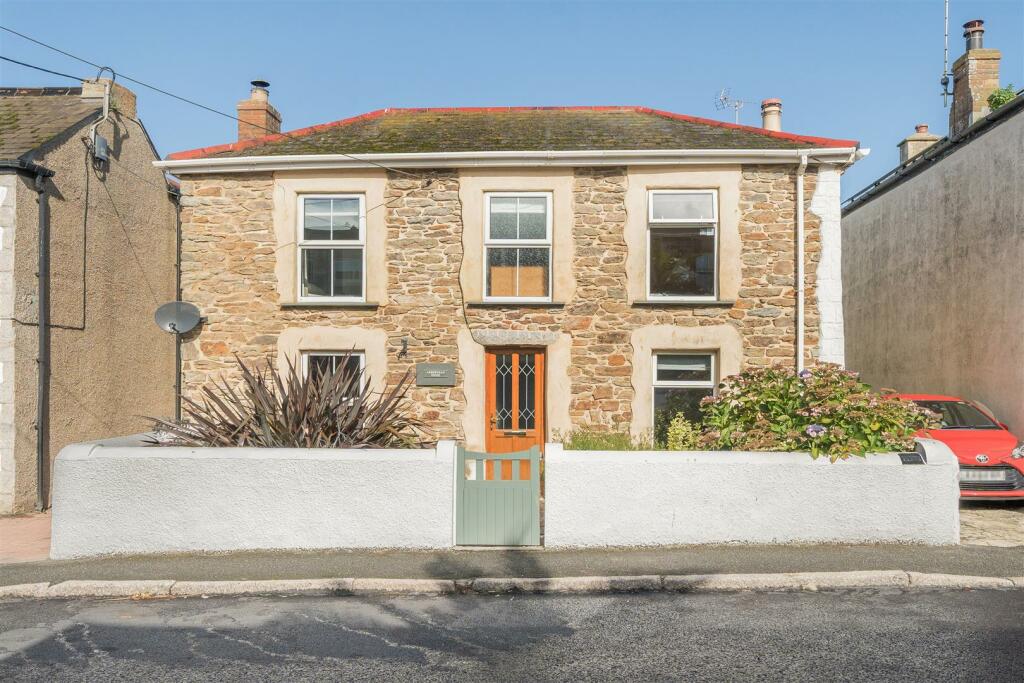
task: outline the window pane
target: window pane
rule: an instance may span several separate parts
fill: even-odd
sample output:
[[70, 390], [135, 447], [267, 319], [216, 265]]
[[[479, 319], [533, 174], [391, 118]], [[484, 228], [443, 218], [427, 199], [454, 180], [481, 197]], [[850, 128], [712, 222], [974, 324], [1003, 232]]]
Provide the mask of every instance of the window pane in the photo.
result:
[[516, 239], [517, 235], [516, 197], [490, 197], [490, 239]]
[[715, 280], [714, 234], [704, 234], [698, 229], [651, 228], [650, 233], [650, 290], [652, 295], [681, 296], [713, 296]]
[[331, 199], [318, 199], [308, 198], [304, 200], [304, 210], [307, 215], [311, 214], [330, 215], [331, 211], [332, 201]]
[[535, 354], [531, 353], [520, 353], [519, 358], [519, 404], [518, 429], [534, 429], [536, 424], [536, 418], [535, 391], [536, 387]]
[[548, 281], [549, 277], [549, 264], [550, 250], [546, 248], [524, 248], [518, 250], [519, 254], [518, 283], [518, 296], [527, 297], [547, 297], [549, 293]]
[[495, 358], [495, 408], [494, 423], [497, 429], [513, 429], [512, 421], [513, 417], [512, 404], [512, 354], [498, 354]]
[[658, 220], [698, 220], [711, 221], [714, 217], [714, 195], [710, 193], [663, 193], [659, 192], [651, 195], [651, 200], [653, 204], [653, 219]]
[[328, 215], [313, 215], [306, 213], [304, 220], [304, 234], [303, 238], [306, 240], [331, 240], [331, 217]]
[[334, 249], [333, 253], [334, 265], [334, 296], [362, 297], [362, 249]]
[[656, 373], [656, 380], [660, 382], [669, 381], [712, 381], [711, 368], [711, 356], [706, 354], [657, 354], [656, 359], [657, 366]]
[[684, 414], [688, 420], [697, 423], [701, 423], [700, 403], [701, 399], [714, 393], [711, 388], [656, 388], [654, 390], [654, 434], [656, 443], [664, 444], [666, 440], [668, 425], [675, 416], [680, 413]]
[[490, 248], [488, 252], [487, 277], [487, 296], [494, 297], [509, 297], [516, 296], [516, 274], [517, 252], [516, 248]]
[[334, 215], [332, 219], [333, 221], [333, 240], [359, 240], [359, 219], [357, 215]]
[[542, 197], [524, 197], [519, 199], [519, 239], [546, 239], [547, 225], [547, 199]]
[[318, 379], [327, 374], [333, 372], [333, 357], [329, 355], [316, 355], [310, 354], [308, 357], [308, 365], [310, 376], [316, 379]]
[[359, 211], [359, 199], [355, 197], [351, 197], [349, 198], [337, 198], [330, 200], [332, 204], [332, 211], [335, 215], [340, 214], [358, 215]]
[[302, 249], [302, 296], [329, 296], [331, 292], [331, 249]]

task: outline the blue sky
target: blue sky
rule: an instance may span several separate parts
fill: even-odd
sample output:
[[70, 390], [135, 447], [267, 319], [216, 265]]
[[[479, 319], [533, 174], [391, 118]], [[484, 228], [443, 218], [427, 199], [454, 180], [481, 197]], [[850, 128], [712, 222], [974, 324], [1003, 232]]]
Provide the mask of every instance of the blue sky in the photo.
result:
[[[0, 23], [93, 61], [229, 113], [255, 77], [271, 81], [271, 100], [282, 113], [286, 130], [329, 121], [388, 106], [462, 106], [635, 104], [732, 121], [732, 111], [716, 111], [714, 97], [724, 87], [748, 103], [741, 111], [741, 123], [758, 125], [760, 99], [782, 97], [784, 130], [806, 134], [858, 139], [873, 152], [843, 178], [846, 197], [897, 164], [896, 144], [920, 122], [945, 135], [948, 114], [941, 97], [943, 0], [719, 2], [387, 2], [364, 3], [337, 1], [71, 2], [0, 0]], [[235, 122], [136, 86], [141, 114], [161, 154], [234, 140]], [[985, 45], [1003, 50], [1002, 81], [1024, 86], [1024, 2], [951, 0], [950, 61], [963, 53], [962, 22], [979, 17], [986, 21]], [[93, 77], [95, 69], [5, 33], [0, 36], [1, 55], [82, 77]], [[0, 85], [68, 85], [68, 80], [0, 62]]]

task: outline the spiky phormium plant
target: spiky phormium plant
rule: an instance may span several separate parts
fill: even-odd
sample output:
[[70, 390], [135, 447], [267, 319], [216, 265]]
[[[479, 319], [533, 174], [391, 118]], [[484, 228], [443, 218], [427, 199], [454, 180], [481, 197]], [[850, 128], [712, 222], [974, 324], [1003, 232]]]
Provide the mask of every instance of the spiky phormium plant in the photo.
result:
[[424, 424], [409, 414], [407, 396], [411, 376], [408, 372], [398, 383], [378, 394], [372, 393], [362, 370], [353, 370], [346, 355], [339, 358], [336, 371], [303, 373], [289, 358], [286, 371], [278, 372], [268, 358], [267, 364], [249, 366], [236, 356], [241, 376], [240, 383], [221, 378], [204, 386], [198, 401], [182, 397], [184, 417], [180, 421], [152, 418], [153, 428], [169, 437], [160, 441], [161, 445], [240, 447], [359, 448], [400, 448], [415, 447], [423, 444]]

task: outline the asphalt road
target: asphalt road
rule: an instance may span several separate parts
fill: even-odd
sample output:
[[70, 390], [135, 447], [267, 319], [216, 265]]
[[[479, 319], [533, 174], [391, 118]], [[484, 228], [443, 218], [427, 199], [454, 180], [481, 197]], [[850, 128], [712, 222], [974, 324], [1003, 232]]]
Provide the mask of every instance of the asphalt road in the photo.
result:
[[1024, 681], [1024, 591], [912, 591], [885, 590], [810, 593], [652, 594], [572, 596], [345, 598], [269, 597], [143, 601], [120, 600], [14, 601], [0, 603], [0, 681], [210, 681], [417, 680], [676, 680]]

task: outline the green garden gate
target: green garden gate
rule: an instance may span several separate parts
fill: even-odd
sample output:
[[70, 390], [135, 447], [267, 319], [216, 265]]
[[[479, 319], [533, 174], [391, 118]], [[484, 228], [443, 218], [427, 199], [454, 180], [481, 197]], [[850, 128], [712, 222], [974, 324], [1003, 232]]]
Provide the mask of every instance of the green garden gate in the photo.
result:
[[526, 451], [498, 454], [470, 452], [459, 446], [457, 457], [456, 502], [456, 545], [514, 546], [540, 545], [540, 449], [535, 446]]

